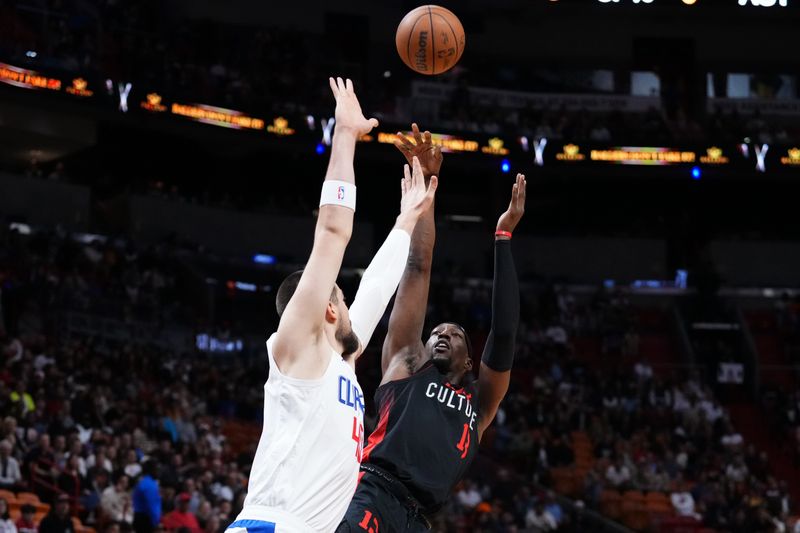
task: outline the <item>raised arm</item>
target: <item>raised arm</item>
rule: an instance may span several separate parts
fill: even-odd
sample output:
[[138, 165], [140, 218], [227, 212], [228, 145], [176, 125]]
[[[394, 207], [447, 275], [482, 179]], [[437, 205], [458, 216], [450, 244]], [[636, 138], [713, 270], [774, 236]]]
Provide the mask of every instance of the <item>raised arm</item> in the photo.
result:
[[[418, 220], [411, 237], [410, 251], [391, 314], [387, 335], [382, 349], [382, 360], [383, 382], [404, 378], [413, 373], [418, 366], [422, 356], [424, 346], [421, 340], [427, 306], [433, 250], [435, 238], [434, 205], [432, 204]], [[415, 155], [420, 161], [421, 169], [426, 180], [439, 173], [442, 161], [441, 149], [433, 145], [430, 132], [421, 134], [417, 125], [412, 124], [414, 144], [400, 132], [396, 145], [410, 163]]]
[[518, 280], [511, 249], [511, 235], [523, 215], [526, 195], [526, 181], [524, 175], [518, 174], [512, 192], [512, 196], [508, 210], [502, 214], [496, 226], [491, 328], [484, 349], [478, 381], [479, 420], [478, 425], [479, 439], [494, 418], [500, 403], [508, 390], [516, 340], [520, 309]]
[[366, 347], [375, 329], [399, 283], [408, 258], [411, 235], [421, 215], [428, 211], [433, 201], [438, 182], [435, 176], [431, 178], [427, 189], [419, 161], [415, 156], [412, 161], [413, 173], [407, 164], [401, 182], [401, 208], [394, 227], [364, 273], [352, 305], [349, 310], [352, 328], [359, 340], [360, 348], [349, 361], [353, 361], [358, 358]]
[[330, 78], [330, 86], [336, 101], [335, 126], [330, 160], [325, 178], [312, 251], [296, 290], [281, 317], [273, 347], [273, 357], [281, 372], [294, 378], [311, 379], [321, 376], [329, 360], [330, 349], [324, 334], [325, 317], [346, 248], [352, 232], [356, 190], [353, 162], [357, 139], [379, 124], [375, 119], [365, 119], [351, 81]]

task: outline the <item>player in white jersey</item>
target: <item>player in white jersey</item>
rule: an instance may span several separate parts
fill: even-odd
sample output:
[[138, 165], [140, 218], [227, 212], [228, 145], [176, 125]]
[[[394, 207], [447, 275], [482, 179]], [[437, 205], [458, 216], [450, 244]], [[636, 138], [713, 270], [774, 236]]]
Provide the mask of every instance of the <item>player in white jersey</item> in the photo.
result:
[[248, 494], [242, 511], [228, 529], [228, 533], [327, 533], [334, 530], [345, 513], [356, 486], [362, 448], [364, 399], [354, 371], [355, 361], [365, 347], [398, 284], [406, 264], [411, 234], [420, 216], [431, 205], [437, 184], [435, 177], [426, 188], [418, 160], [413, 162], [413, 173], [407, 164], [401, 186], [401, 208], [396, 224], [366, 270], [350, 311], [347, 307], [341, 290], [335, 283], [352, 230], [355, 201], [353, 158], [357, 139], [377, 125], [377, 120], [364, 118], [350, 80], [330, 79], [330, 85], [337, 102], [331, 156], [323, 187], [312, 252], [304, 270], [290, 275], [279, 288], [276, 303], [280, 317], [278, 329], [267, 342], [270, 371], [265, 387], [264, 426], [249, 479]]

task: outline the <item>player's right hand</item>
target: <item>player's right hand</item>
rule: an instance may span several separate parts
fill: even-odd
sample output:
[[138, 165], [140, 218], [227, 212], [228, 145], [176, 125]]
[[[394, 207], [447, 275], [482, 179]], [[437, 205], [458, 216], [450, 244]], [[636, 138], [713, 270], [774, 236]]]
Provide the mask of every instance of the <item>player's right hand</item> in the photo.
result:
[[378, 122], [376, 118], [365, 119], [358, 100], [353, 88], [353, 84], [350, 79], [344, 80], [340, 77], [334, 79], [332, 76], [329, 80], [331, 89], [336, 100], [335, 119], [335, 129], [338, 131], [349, 131], [360, 137], [370, 132], [373, 128], [378, 126]]
[[421, 134], [417, 124], [413, 122], [412, 127], [412, 134], [415, 142], [413, 144], [402, 132], [398, 132], [397, 137], [394, 144], [406, 158], [409, 165], [412, 165], [412, 159], [415, 155], [419, 160], [423, 173], [426, 178], [440, 173], [443, 156], [440, 147], [433, 145], [431, 133], [428, 130]]
[[496, 228], [497, 231], [502, 231], [513, 232], [524, 214], [526, 195], [526, 188], [527, 184], [525, 175], [518, 173], [514, 184], [512, 187], [512, 194], [508, 209], [499, 217]]
[[431, 176], [429, 183], [426, 188], [425, 180], [419, 159], [414, 155], [411, 160], [412, 166], [404, 165], [404, 177], [401, 182], [402, 195], [401, 200], [400, 217], [406, 216], [418, 219], [432, 204], [438, 184], [438, 180], [437, 176]]

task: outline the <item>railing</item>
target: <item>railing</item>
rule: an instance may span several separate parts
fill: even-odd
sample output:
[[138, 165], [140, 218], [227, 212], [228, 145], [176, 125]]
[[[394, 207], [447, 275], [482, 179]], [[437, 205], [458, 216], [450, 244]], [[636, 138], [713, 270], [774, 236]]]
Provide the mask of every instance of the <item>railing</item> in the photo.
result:
[[736, 305], [736, 315], [742, 334], [742, 348], [747, 360], [749, 368], [751, 368], [750, 384], [751, 388], [750, 392], [753, 398], [758, 398], [760, 390], [760, 381], [761, 373], [759, 355], [753, 338], [750, 329], [749, 325], [742, 312], [741, 306]]
[[[578, 526], [578, 530], [595, 532], [596, 533], [632, 533], [634, 531], [593, 510], [577, 504], [576, 502], [565, 496], [556, 493], [554, 498], [570, 517], [575, 525]], [[546, 490], [546, 488], [537, 484], [533, 486], [539, 490]]]

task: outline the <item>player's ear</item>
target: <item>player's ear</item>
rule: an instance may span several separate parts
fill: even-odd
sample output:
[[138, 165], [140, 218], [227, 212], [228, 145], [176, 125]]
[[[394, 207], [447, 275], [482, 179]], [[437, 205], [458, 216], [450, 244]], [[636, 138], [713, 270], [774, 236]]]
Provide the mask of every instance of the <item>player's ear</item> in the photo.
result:
[[325, 313], [325, 319], [327, 323], [335, 323], [338, 317], [338, 312], [334, 303], [329, 301]]
[[471, 371], [473, 366], [473, 363], [472, 359], [468, 354], [468, 356], [465, 361], [465, 368], [467, 371]]

